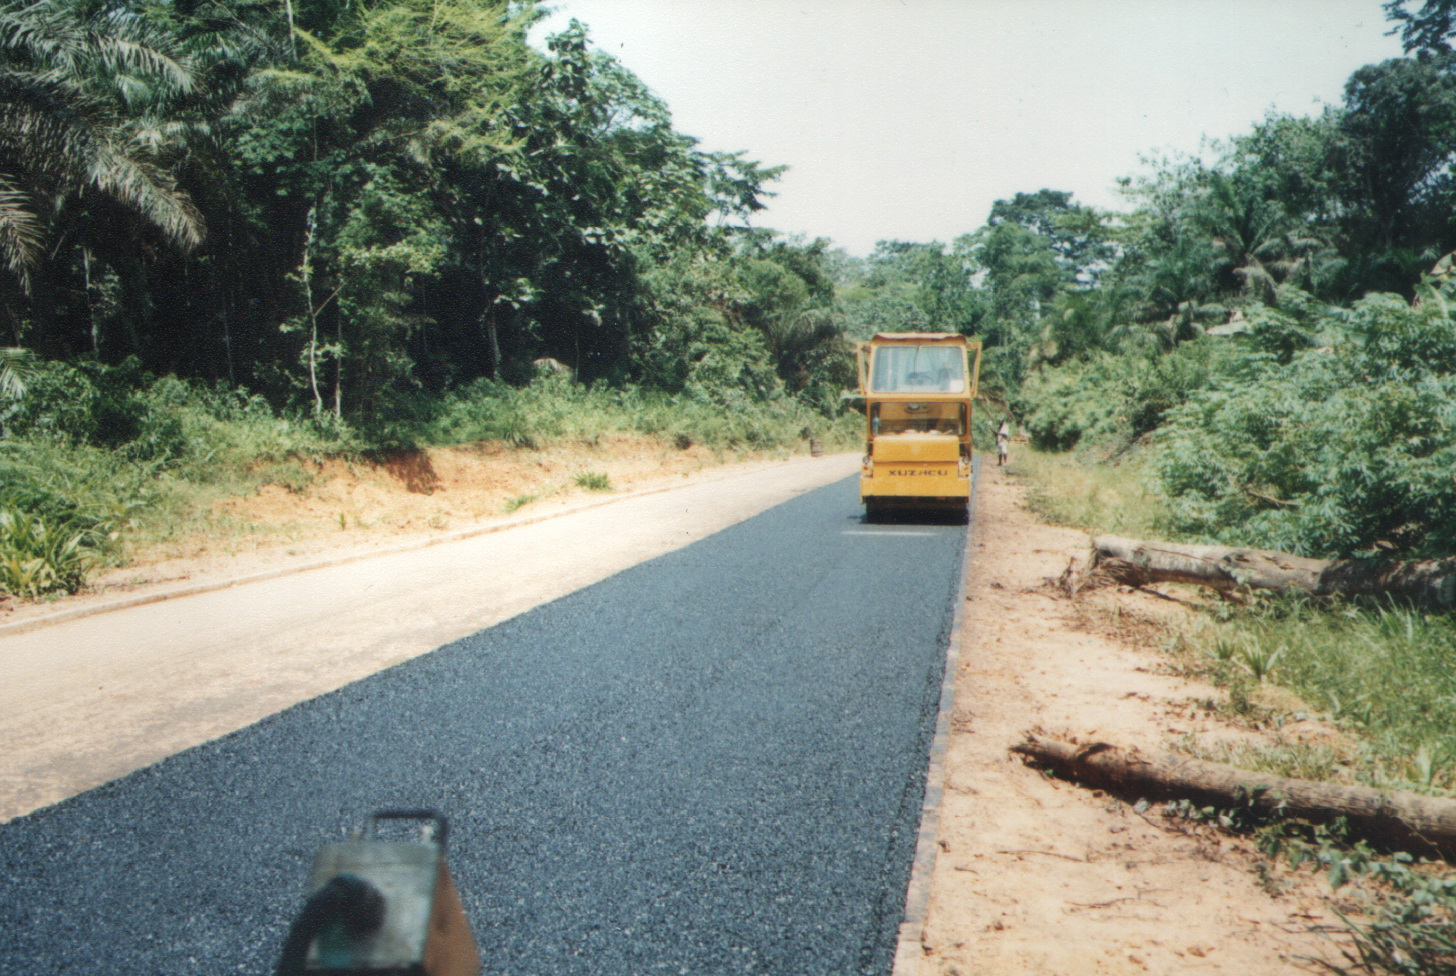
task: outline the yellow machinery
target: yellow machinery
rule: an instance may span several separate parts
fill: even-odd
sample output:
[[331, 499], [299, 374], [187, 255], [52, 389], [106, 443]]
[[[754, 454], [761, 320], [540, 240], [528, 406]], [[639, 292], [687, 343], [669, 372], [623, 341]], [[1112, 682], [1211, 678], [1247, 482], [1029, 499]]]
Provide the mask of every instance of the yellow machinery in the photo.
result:
[[880, 333], [857, 347], [860, 389], [866, 408], [866, 451], [860, 483], [861, 498], [871, 519], [892, 509], [940, 509], [965, 514], [969, 501], [972, 458], [971, 413], [979, 376], [981, 345], [955, 333]]

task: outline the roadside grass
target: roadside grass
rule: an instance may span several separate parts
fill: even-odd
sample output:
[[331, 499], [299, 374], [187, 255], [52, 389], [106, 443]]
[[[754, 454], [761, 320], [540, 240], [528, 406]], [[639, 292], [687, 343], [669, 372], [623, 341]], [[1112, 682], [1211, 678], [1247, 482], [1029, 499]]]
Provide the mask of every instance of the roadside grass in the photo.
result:
[[1340, 780], [1353, 761], [1349, 752], [1326, 743], [1283, 742], [1270, 746], [1252, 747], [1246, 744], [1222, 742], [1207, 744], [1191, 740], [1180, 744], [1180, 750], [1199, 759], [1236, 766], [1250, 771], [1309, 780], [1332, 782]]
[[[1395, 605], [1362, 605], [1252, 595], [1244, 605], [1213, 603], [1168, 634], [1167, 648], [1182, 669], [1226, 688], [1229, 696], [1219, 707], [1233, 719], [1270, 728], [1307, 718], [1326, 721], [1348, 734], [1358, 747], [1333, 765], [1322, 754], [1302, 754], [1299, 744], [1284, 744], [1263, 755], [1241, 751], [1236, 765], [1297, 777], [1322, 770], [1368, 785], [1435, 791], [1456, 790], [1456, 620]], [[1010, 469], [1032, 483], [1029, 504], [1041, 517], [1090, 532], [1166, 539], [1163, 503], [1150, 488], [1135, 454], [1112, 466], [1071, 454], [1052, 454], [1022, 448]]]
[[[794, 399], [727, 405], [624, 388], [589, 387], [546, 376], [521, 389], [484, 381], [440, 400], [420, 402], [396, 425], [362, 432], [327, 415], [318, 418], [281, 411], [247, 392], [147, 376], [123, 367], [84, 370], [50, 363], [27, 394], [0, 398], [0, 516], [0, 562], [0, 592], [37, 599], [51, 592], [75, 592], [95, 567], [125, 565], [134, 551], [201, 536], [228, 543], [268, 529], [217, 511], [217, 501], [255, 494], [263, 485], [276, 484], [297, 495], [306, 492], [325, 459], [358, 460], [378, 450], [494, 440], [525, 450], [566, 442], [596, 445], [605, 434], [643, 434], [681, 451], [699, 445], [718, 453], [789, 454], [816, 438], [832, 449], [846, 449], [856, 443], [862, 422], [851, 413], [830, 419]], [[587, 470], [575, 482], [593, 492], [613, 489], [608, 475]], [[508, 501], [508, 512], [537, 499], [533, 494]], [[340, 528], [360, 523], [359, 514], [340, 514]]]
[[73, 522], [51, 520], [41, 515], [10, 506], [2, 506], [0, 510], [0, 589], [34, 599], [55, 589], [73, 593], [80, 588], [95, 561], [104, 538], [102, 526], [82, 527]]
[[503, 507], [504, 513], [509, 514], [516, 511], [521, 508], [534, 502], [538, 499], [538, 495], [533, 493], [525, 493], [511, 498], [506, 501]]
[[1049, 522], [1091, 532], [1141, 537], [1156, 536], [1162, 529], [1166, 507], [1161, 497], [1150, 489], [1147, 469], [1137, 455], [1131, 453], [1116, 463], [1100, 462], [1084, 454], [1052, 453], [1021, 445], [1013, 452], [1008, 468], [1010, 474], [1023, 477], [1032, 484], [1027, 500], [1031, 510]]
[[606, 492], [614, 490], [610, 478], [606, 473], [591, 471], [578, 473], [572, 480], [577, 486], [590, 491]]
[[[1456, 790], [1456, 623], [1447, 617], [1397, 605], [1325, 606], [1292, 599], [1268, 599], [1198, 619], [1179, 634], [1186, 664], [1230, 689], [1230, 700], [1251, 698], [1251, 690], [1263, 682], [1276, 683], [1308, 704], [1309, 714], [1285, 712], [1274, 719], [1318, 718], [1334, 725], [1358, 741], [1357, 753], [1345, 758], [1343, 773], [1355, 783], [1436, 793]], [[1297, 776], [1270, 762], [1271, 770]]]
[[[130, 466], [129, 477], [117, 485], [112, 506], [126, 509], [126, 518], [118, 523], [118, 544], [107, 554], [106, 563], [123, 565], [134, 550], [199, 535], [230, 539], [267, 531], [250, 522], [215, 511], [217, 501], [254, 494], [265, 485], [274, 484], [301, 495], [314, 480], [316, 467], [328, 458], [356, 459], [368, 448], [354, 431], [338, 423], [277, 414], [260, 398], [250, 398], [242, 407], [221, 410], [201, 397], [191, 400], [174, 393], [169, 406], [184, 436], [181, 448], [164, 461]], [[84, 461], [88, 484], [105, 486], [108, 473], [129, 467], [108, 451], [80, 451], [78, 444], [59, 448]]]

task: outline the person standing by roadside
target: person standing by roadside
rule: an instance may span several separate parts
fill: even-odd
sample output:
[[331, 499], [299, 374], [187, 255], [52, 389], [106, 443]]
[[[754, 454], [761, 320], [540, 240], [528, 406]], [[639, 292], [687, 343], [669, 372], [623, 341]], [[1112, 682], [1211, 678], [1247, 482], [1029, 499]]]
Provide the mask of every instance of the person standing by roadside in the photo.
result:
[[1001, 419], [999, 426], [995, 428], [995, 437], [998, 467], [1007, 465], [1009, 459], [1009, 448], [1011, 437], [1011, 429], [1008, 417]]

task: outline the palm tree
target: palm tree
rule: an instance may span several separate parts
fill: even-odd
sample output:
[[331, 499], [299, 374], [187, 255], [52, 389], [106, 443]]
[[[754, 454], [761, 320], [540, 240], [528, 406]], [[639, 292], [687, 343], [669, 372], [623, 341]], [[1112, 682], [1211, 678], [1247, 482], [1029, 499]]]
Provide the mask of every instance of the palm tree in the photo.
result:
[[0, 255], [24, 292], [29, 290], [31, 272], [41, 263], [47, 231], [69, 201], [95, 199], [122, 206], [176, 245], [189, 248], [202, 242], [203, 218], [164, 165], [170, 134], [165, 112], [170, 104], [193, 91], [196, 75], [191, 60], [173, 51], [173, 40], [119, 4], [77, 0], [0, 3]]
[[1238, 290], [1270, 305], [1276, 304], [1276, 285], [1292, 279], [1313, 290], [1330, 269], [1334, 251], [1323, 237], [1288, 214], [1278, 202], [1267, 199], [1259, 189], [1219, 173], [1208, 173], [1208, 193], [1190, 216], [1191, 226], [1207, 235], [1223, 257], [1225, 273], [1238, 284]]
[[38, 362], [35, 356], [28, 350], [17, 347], [2, 347], [0, 351], [0, 397], [15, 400], [23, 398], [29, 387], [29, 382], [36, 375]]
[[801, 392], [818, 380], [833, 380], [842, 384], [848, 383], [853, 350], [845, 337], [842, 323], [837, 313], [827, 308], [809, 308], [770, 318], [763, 333], [780, 374], [791, 392]]

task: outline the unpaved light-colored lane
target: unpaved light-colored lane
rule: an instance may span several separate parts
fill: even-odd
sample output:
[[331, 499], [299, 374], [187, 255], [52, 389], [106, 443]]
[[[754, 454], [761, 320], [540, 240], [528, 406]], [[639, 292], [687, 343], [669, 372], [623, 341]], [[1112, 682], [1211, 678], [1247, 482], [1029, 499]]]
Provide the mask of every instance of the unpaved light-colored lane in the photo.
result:
[[89, 617], [0, 640], [0, 821], [52, 803], [500, 621], [727, 527], [798, 494], [853, 474], [857, 455], [836, 455], [721, 476], [479, 537]]

